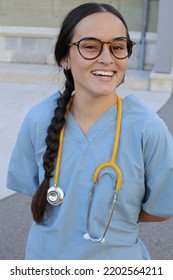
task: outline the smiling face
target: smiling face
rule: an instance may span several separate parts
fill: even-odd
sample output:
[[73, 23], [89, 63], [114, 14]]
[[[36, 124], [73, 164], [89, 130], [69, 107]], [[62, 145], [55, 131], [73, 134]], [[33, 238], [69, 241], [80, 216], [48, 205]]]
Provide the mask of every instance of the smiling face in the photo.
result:
[[[116, 59], [110, 51], [108, 44], [104, 44], [102, 52], [98, 57], [92, 60], [86, 60], [80, 55], [78, 51], [77, 46], [70, 46], [68, 56], [63, 62], [68, 64], [68, 66], [71, 70], [73, 76], [76, 94], [91, 96], [95, 97], [102, 96], [109, 96], [115, 93], [115, 89], [122, 81], [126, 71], [128, 64], [128, 58], [122, 59]], [[125, 27], [121, 20], [113, 14], [108, 12], [102, 12], [98, 13], [95, 13], [86, 17], [79, 22], [75, 29], [73, 39], [72, 37], [71, 43], [76, 42], [84, 38], [89, 37], [93, 37], [98, 39], [101, 41], [110, 41], [118, 37], [127, 37], [127, 32]]]

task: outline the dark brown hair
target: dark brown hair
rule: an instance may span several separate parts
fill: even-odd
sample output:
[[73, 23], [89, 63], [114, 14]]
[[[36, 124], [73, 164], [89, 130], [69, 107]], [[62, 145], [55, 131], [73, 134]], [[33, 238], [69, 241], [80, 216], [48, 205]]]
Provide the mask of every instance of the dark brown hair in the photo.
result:
[[[65, 117], [67, 105], [70, 100], [71, 95], [74, 90], [74, 82], [72, 74], [70, 69], [68, 70], [64, 70], [65, 78], [66, 76], [65, 89], [61, 97], [57, 101], [57, 106], [54, 112], [54, 116], [49, 127], [48, 126], [46, 141], [47, 148], [43, 157], [43, 165], [45, 173], [44, 180], [43, 180], [34, 196], [31, 204], [31, 208], [34, 220], [38, 223], [41, 223], [46, 209], [47, 203], [46, 197], [49, 186], [49, 182], [53, 172], [54, 168], [54, 163], [56, 158], [59, 145], [59, 140], [60, 132], [63, 127], [65, 123]], [[71, 41], [74, 34], [76, 25], [84, 18], [92, 14], [100, 12], [109, 12], [113, 14], [120, 19], [123, 23], [127, 31], [127, 36], [130, 40], [130, 38], [127, 26], [125, 21], [119, 12], [115, 8], [108, 4], [91, 3], [87, 3], [79, 6], [72, 10], [65, 18], [62, 24], [60, 32], [56, 43], [55, 48], [54, 54], [57, 65], [61, 67], [62, 60], [66, 58], [68, 54], [69, 49], [68, 45]], [[131, 54], [131, 48], [129, 51], [129, 57]]]

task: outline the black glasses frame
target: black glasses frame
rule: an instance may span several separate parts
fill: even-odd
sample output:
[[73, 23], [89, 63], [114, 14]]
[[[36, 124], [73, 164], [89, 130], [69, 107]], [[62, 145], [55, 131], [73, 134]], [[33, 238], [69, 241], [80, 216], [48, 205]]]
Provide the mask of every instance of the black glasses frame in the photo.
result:
[[[101, 53], [103, 49], [104, 44], [110, 45], [110, 51], [112, 55], [118, 59], [124, 59], [128, 57], [132, 54], [132, 49], [133, 47], [136, 43], [128, 38], [124, 37], [119, 37], [115, 38], [110, 41], [102, 41], [96, 38], [92, 37], [86, 37], [79, 40], [79, 41], [68, 44], [68, 46], [73, 46], [73, 45], [77, 47], [79, 53], [84, 59], [89, 60], [93, 60], [97, 58]], [[85, 40], [95, 40], [102, 44], [98, 54], [95, 57], [91, 58], [87, 58], [84, 56], [83, 55], [80, 50], [80, 43]], [[127, 42], [127, 48], [128, 54], [124, 57], [121, 58], [116, 56], [113, 52], [111, 47], [111, 43], [116, 40], [123, 40]]]

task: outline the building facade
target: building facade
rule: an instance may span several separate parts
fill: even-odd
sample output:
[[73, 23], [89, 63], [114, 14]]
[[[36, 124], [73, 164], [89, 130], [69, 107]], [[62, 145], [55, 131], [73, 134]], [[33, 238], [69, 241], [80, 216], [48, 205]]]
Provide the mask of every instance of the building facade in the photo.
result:
[[[7, 26], [13, 26], [46, 27], [55, 28], [59, 27], [65, 14], [70, 10], [76, 6], [83, 3], [89, 2], [90, 1], [70, 0], [29, 0], [31, 1], [23, 0], [0, 0], [0, 25]], [[122, 13], [128, 24], [130, 30], [140, 32], [142, 27], [143, 22], [144, 4], [143, 0], [105, 0], [100, 2], [104, 2], [112, 5], [116, 8]], [[148, 0], [147, 26], [147, 32], [156, 32], [157, 28], [157, 20], [158, 12], [159, 0]], [[92, 1], [94, 2], [98, 2], [100, 1]]]
[[[0, 62], [50, 64], [54, 64], [53, 53], [53, 49], [62, 20], [69, 10], [78, 5], [89, 1], [71, 0], [36, 0], [0, 0]], [[125, 18], [130, 31], [130, 36], [136, 43], [132, 58], [129, 63], [130, 69], [151, 71], [151, 89], [157, 90], [156, 84], [158, 79], [162, 81], [171, 92], [173, 91], [173, 37], [171, 29], [173, 25], [173, 0], [114, 0], [106, 1], [104, 2], [112, 5], [118, 9]]]

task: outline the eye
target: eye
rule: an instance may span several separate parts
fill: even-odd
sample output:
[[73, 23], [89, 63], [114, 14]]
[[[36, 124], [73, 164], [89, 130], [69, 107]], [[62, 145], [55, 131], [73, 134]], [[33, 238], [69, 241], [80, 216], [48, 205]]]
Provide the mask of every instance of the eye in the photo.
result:
[[122, 40], [116, 40], [112, 42], [111, 46], [112, 50], [116, 50], [114, 51], [118, 50], [116, 51], [121, 50], [126, 50], [127, 48], [127, 42]]
[[121, 50], [125, 49], [125, 46], [119, 45], [115, 44], [117, 45], [112, 45], [112, 49], [115, 50]]
[[84, 48], [89, 49], [97, 49], [99, 47], [97, 45], [85, 44], [87, 45], [83, 46]]
[[114, 56], [121, 59], [124, 58], [126, 58], [128, 55], [127, 42], [126, 38], [118, 38], [114, 40], [111, 43], [111, 50]]
[[94, 40], [83, 40], [85, 41], [81, 41], [80, 46], [81, 49], [88, 51], [96, 51], [100, 49], [100, 43]]

